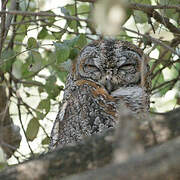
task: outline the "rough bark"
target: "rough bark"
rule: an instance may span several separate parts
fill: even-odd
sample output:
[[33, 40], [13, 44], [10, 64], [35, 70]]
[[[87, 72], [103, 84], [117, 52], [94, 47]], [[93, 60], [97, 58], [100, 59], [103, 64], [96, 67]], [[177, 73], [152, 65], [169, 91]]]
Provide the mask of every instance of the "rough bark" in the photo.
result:
[[47, 154], [43, 155], [36, 159], [30, 160], [21, 164], [17, 165], [13, 167], [10, 167], [0, 173], [0, 179], [9, 180], [24, 179], [25, 176], [28, 179], [47, 179], [55, 177], [59, 178], [66, 176], [70, 174], [79, 173], [86, 170], [93, 169], [97, 167], [100, 167], [110, 162], [112, 158], [113, 154], [113, 148], [112, 143], [113, 145], [112, 131], [108, 131], [102, 136], [94, 136], [90, 138], [85, 139], [83, 143], [73, 146], [67, 146], [61, 149], [56, 150]]
[[146, 180], [169, 180], [171, 179], [176, 180], [180, 179], [180, 138], [171, 141], [153, 149], [143, 154], [129, 159], [127, 162], [119, 164], [111, 164], [103, 168], [102, 168], [92, 171], [87, 172], [83, 174], [76, 175], [66, 178], [63, 179], [67, 180], [77, 180], [81, 179], [86, 180], [110, 180], [108, 179], [119, 180], [119, 179], [128, 180], [130, 179], [137, 180], [141, 179]]

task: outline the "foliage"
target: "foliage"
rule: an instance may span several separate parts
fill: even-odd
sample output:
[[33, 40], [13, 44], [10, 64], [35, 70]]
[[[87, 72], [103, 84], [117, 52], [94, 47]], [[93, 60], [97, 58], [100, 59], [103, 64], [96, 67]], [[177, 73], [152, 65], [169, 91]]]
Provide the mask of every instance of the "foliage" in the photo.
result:
[[[40, 147], [38, 152], [46, 150], [49, 142], [49, 136], [54, 118], [53, 112], [57, 113], [57, 107], [60, 102], [60, 97], [63, 91], [63, 85], [71, 65], [78, 55], [79, 51], [89, 42], [103, 37], [107, 39], [107, 35], [98, 33], [98, 27], [102, 24], [94, 25], [92, 18], [94, 6], [91, 2], [72, 1], [72, 3], [59, 7], [59, 3], [56, 8], [48, 9], [46, 12], [43, 8], [48, 1], [42, 0], [38, 1], [32, 0], [25, 0], [17, 1], [13, 7], [14, 0], [9, 0], [3, 4], [10, 11], [21, 11], [24, 13], [5, 14], [1, 12], [0, 62], [0, 85], [6, 87], [8, 92], [8, 102], [12, 119], [23, 129], [25, 134], [22, 134], [30, 150], [28, 152], [35, 153], [35, 149], [31, 143], [38, 142]], [[168, 100], [173, 102], [174, 107], [180, 104], [180, 84], [179, 80], [180, 74], [180, 61], [179, 57], [180, 51], [179, 47], [180, 39], [180, 29], [179, 25], [180, 7], [175, 0], [163, 0], [155, 1], [159, 8], [155, 9], [151, 6], [154, 0], [139, 0], [133, 1], [129, 0], [130, 6], [126, 6], [127, 17], [122, 28], [116, 36], [117, 39], [127, 40], [136, 44], [144, 50], [150, 60], [149, 64], [151, 68], [150, 72], [152, 75], [152, 94], [162, 98], [170, 92], [174, 91], [174, 97]], [[155, 10], [159, 14], [158, 17], [151, 15]], [[157, 111], [157, 106], [152, 106], [152, 111]], [[24, 158], [16, 153], [16, 157]], [[12, 17], [13, 20], [7, 21], [7, 19]], [[147, 5], [146, 8], [139, 5]], [[6, 20], [2, 19], [6, 14]], [[133, 3], [138, 3], [136, 7]]]

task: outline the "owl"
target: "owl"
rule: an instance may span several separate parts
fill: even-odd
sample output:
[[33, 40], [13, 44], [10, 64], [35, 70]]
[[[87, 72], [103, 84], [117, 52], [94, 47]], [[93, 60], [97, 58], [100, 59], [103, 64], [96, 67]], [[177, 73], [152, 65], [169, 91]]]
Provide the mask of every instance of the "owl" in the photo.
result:
[[117, 113], [117, 107], [119, 102], [123, 102], [127, 108], [134, 113], [146, 112], [149, 108], [150, 86], [150, 77], [148, 73], [149, 72], [145, 57], [141, 49], [134, 45], [126, 41], [109, 39], [105, 40], [94, 41], [83, 48], [75, 62], [73, 63], [71, 72], [69, 73], [65, 87], [64, 95], [62, 105], [54, 124], [51, 134], [50, 150], [58, 146], [62, 146], [80, 141], [85, 137], [101, 133], [110, 128], [116, 127], [117, 123], [116, 117]]

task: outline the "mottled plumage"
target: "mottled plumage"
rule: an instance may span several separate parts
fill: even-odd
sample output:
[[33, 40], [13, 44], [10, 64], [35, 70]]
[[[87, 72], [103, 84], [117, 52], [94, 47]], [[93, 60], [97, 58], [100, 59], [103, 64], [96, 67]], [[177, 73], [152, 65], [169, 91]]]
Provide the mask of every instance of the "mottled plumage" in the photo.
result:
[[149, 110], [149, 100], [150, 78], [148, 74], [148, 66], [145, 62], [143, 52], [136, 46], [126, 41], [114, 40], [102, 40], [100, 41], [94, 41], [86, 46], [82, 49], [79, 56], [73, 65], [72, 69], [67, 79], [63, 101], [63, 104], [57, 116], [52, 130], [51, 137], [50, 150], [58, 146], [76, 142], [82, 140], [84, 136], [89, 136], [95, 133], [100, 133], [105, 130], [116, 126], [117, 122], [116, 123], [117, 106], [118, 102], [124, 102], [129, 109], [136, 113]]

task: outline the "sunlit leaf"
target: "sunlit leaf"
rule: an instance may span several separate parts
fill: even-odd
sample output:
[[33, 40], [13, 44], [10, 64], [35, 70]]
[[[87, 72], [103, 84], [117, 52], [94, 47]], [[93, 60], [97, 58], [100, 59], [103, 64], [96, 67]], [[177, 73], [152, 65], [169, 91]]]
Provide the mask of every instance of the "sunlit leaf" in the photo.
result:
[[69, 27], [75, 31], [76, 33], [77, 28], [77, 24], [78, 24], [76, 20], [72, 20], [72, 22], [71, 20], [69, 24], [68, 22]]
[[50, 99], [46, 98], [48, 99], [41, 100], [37, 108], [37, 109], [41, 109], [41, 110], [45, 109], [46, 113], [48, 113], [50, 109]]
[[59, 43], [54, 43], [56, 49], [55, 50], [56, 57], [58, 62], [60, 63], [68, 59], [69, 55], [70, 55], [70, 51], [69, 47], [65, 44]]
[[[165, 10], [160, 10], [160, 12], [162, 15], [175, 20], [176, 21], [180, 20], [179, 19], [179, 13], [174, 9], [163, 9]], [[162, 5], [174, 5], [178, 4], [180, 2], [177, 3], [177, 0], [159, 0], [159, 3]], [[178, 25], [178, 22], [177, 23]]]
[[28, 39], [28, 40], [27, 44], [29, 49], [34, 48], [38, 48], [38, 44], [35, 38], [31, 37]]
[[37, 119], [36, 118], [32, 118], [29, 123], [27, 127], [26, 134], [27, 138], [29, 141], [33, 141], [37, 136], [39, 129], [40, 125]]
[[75, 47], [78, 47], [80, 49], [86, 45], [87, 44], [87, 40], [85, 35], [83, 34], [81, 34], [75, 38]]
[[154, 88], [158, 86], [158, 85], [163, 83], [164, 82], [164, 78], [162, 74], [160, 74], [156, 76], [152, 81], [152, 87]]
[[79, 14], [86, 13], [90, 11], [90, 7], [89, 4], [82, 4], [77, 8], [79, 9], [77, 9]]
[[46, 113], [42, 113], [38, 111], [36, 111], [37, 119], [38, 120], [43, 120], [46, 115]]
[[61, 7], [61, 12], [65, 15], [69, 16], [70, 14], [68, 10], [64, 7]]
[[147, 4], [151, 4], [151, 0], [130, 0], [131, 3], [135, 3], [134, 2], [138, 3]]
[[21, 9], [21, 11], [26, 11], [27, 5], [28, 7], [28, 2], [25, 0], [21, 0], [19, 3], [19, 5]]
[[65, 71], [70, 72], [70, 71], [72, 67], [72, 61], [73, 60], [69, 59], [68, 60], [60, 64], [60, 66], [59, 66], [61, 71]]
[[47, 137], [43, 139], [42, 142], [43, 145], [48, 145], [50, 143], [50, 139], [51, 138]]
[[47, 82], [47, 83], [51, 85], [56, 84], [54, 83], [58, 80], [57, 79], [55, 75], [52, 75], [48, 77]]
[[54, 99], [59, 95], [61, 90], [62, 90], [61, 87], [60, 87], [57, 85], [51, 86], [47, 84], [46, 87], [46, 91], [47, 89], [48, 96], [50, 99]]
[[60, 41], [65, 32], [63, 31], [59, 32], [52, 32], [52, 34], [55, 38], [56, 39]]
[[141, 11], [134, 11], [134, 16], [136, 24], [137, 23], [142, 23], [140, 24], [144, 23], [147, 23], [148, 21], [147, 15]]
[[72, 48], [70, 52], [70, 54], [69, 58], [73, 60], [74, 59], [78, 56], [79, 52], [79, 49], [75, 48]]
[[18, 59], [13, 63], [12, 70], [12, 72], [15, 77], [17, 78], [21, 78], [22, 76], [22, 68], [23, 62]]
[[46, 28], [42, 28], [42, 29], [38, 34], [37, 38], [40, 39], [44, 39], [48, 34], [48, 32]]
[[170, 89], [172, 87], [171, 84], [167, 84], [167, 85], [162, 87], [162, 88], [159, 89], [158, 93], [162, 96], [166, 94]]
[[[75, 15], [75, 5], [74, 4], [68, 4], [64, 7], [66, 9], [66, 12], [63, 14], [68, 15], [69, 14], [69, 15]], [[68, 13], [67, 12], [68, 12]], [[66, 13], [67, 13], [67, 14]]]
[[[46, 21], [48, 24], [46, 25], [51, 26], [52, 26], [55, 21], [55, 16], [48, 16], [46, 20]], [[48, 11], [47, 12], [47, 13], [54, 14], [54, 15], [56, 14], [52, 11], [50, 10]]]
[[4, 50], [2, 53], [1, 58], [3, 62], [4, 60], [2, 67], [1, 65], [0, 70], [1, 68], [3, 72], [7, 72], [11, 70], [13, 62], [14, 63], [16, 59], [16, 57], [14, 51], [10, 49], [6, 49], [8, 50]]

